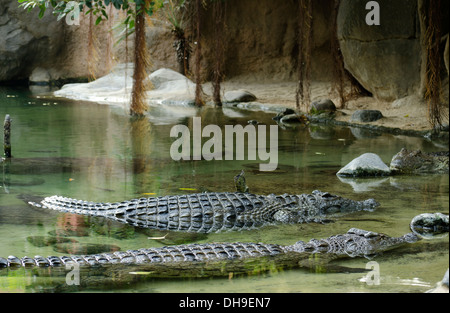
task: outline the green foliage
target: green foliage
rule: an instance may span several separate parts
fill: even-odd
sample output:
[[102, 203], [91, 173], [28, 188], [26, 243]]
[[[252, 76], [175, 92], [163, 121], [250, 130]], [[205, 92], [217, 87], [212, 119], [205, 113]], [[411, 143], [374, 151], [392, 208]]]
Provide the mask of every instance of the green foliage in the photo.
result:
[[109, 18], [107, 12], [106, 8], [111, 5], [118, 10], [126, 12], [127, 16], [124, 22], [130, 28], [134, 27], [136, 15], [144, 13], [150, 16], [154, 14], [154, 9], [156, 5], [154, 1], [144, 0], [72, 0], [18, 0], [21, 7], [28, 11], [28, 12], [37, 7], [39, 10], [39, 18], [42, 18], [49, 7], [53, 8], [53, 14], [58, 16], [57, 19], [59, 20], [63, 18], [68, 14], [74, 11], [77, 5], [81, 12], [85, 7], [88, 9], [85, 14], [92, 14], [97, 17], [95, 23], [96, 25]]

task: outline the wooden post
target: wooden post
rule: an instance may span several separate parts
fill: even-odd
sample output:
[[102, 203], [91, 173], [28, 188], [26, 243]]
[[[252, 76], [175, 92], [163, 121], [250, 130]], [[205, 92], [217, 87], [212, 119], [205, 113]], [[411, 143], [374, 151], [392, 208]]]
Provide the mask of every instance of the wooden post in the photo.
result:
[[5, 117], [4, 124], [4, 156], [7, 158], [11, 158], [11, 144], [10, 140], [11, 132], [11, 121], [10, 116], [8, 113]]

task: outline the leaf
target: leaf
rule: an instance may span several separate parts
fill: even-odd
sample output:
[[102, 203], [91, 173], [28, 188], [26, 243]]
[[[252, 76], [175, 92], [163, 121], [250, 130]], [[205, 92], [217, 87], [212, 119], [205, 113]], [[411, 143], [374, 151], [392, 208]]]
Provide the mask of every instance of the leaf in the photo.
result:
[[103, 15], [106, 19], [107, 21], [109, 18], [105, 10], [102, 10], [102, 13]]
[[45, 6], [41, 7], [40, 6], [40, 11], [38, 17], [39, 15], [39, 19], [43, 18], [44, 15], [46, 10]]
[[113, 2], [113, 6], [118, 10], [121, 8], [121, 4], [118, 2]]
[[102, 21], [102, 17], [100, 15], [95, 22], [95, 25], [97, 25]]

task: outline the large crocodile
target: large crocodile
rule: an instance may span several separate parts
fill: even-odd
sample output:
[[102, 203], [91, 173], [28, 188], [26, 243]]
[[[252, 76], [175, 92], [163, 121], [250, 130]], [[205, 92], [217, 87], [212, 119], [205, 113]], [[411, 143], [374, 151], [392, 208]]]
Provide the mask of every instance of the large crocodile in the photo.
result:
[[[370, 258], [385, 251], [393, 249], [403, 245], [419, 241], [422, 237], [413, 229], [418, 225], [432, 230], [435, 226], [448, 232], [449, 220], [448, 215], [437, 213], [414, 217], [411, 225], [412, 232], [399, 237], [391, 237], [384, 234], [353, 228], [345, 234], [336, 235], [323, 239], [312, 239], [308, 242], [299, 241], [291, 245], [285, 245], [258, 243], [219, 243], [193, 244], [140, 249], [90, 255], [56, 256], [45, 257], [40, 256], [19, 258], [12, 256], [5, 258], [0, 258], [0, 268], [35, 267], [59, 267], [66, 264], [72, 266], [77, 264], [86, 268], [125, 268], [127, 273], [134, 269], [147, 272], [156, 276], [210, 276], [227, 275], [232, 272], [237, 273], [253, 272], [256, 267], [260, 270], [271, 268], [280, 268], [304, 266], [313, 266], [321, 257], [311, 259], [311, 255], [323, 255], [326, 262], [340, 257], [363, 257]], [[426, 223], [419, 222], [426, 218]], [[306, 265], [309, 261], [314, 263]]]
[[401, 151], [394, 156], [391, 161], [390, 166], [391, 173], [398, 174], [414, 174], [437, 173], [449, 173], [449, 151], [444, 151], [428, 153], [425, 153], [419, 150], [413, 150], [413, 151], [402, 148]]
[[240, 192], [220, 193], [203, 193], [184, 195], [143, 198], [113, 203], [103, 203], [91, 202], [56, 196], [47, 197], [38, 203], [34, 202], [29, 202], [32, 206], [79, 214], [104, 217], [139, 227], [166, 230], [209, 233], [224, 230], [250, 229], [270, 223], [294, 223], [323, 222], [328, 217], [336, 213], [345, 213], [366, 210], [370, 211], [379, 205], [374, 199], [359, 201], [352, 200], [316, 190], [310, 194], [290, 195], [270, 195], [266, 196]]

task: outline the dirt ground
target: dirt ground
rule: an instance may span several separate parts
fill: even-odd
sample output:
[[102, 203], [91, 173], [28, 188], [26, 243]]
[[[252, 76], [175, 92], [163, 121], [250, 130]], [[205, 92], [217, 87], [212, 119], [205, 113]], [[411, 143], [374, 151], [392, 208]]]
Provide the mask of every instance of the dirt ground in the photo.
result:
[[[345, 114], [337, 114], [336, 119], [342, 121], [349, 121], [354, 111], [364, 109], [377, 109], [383, 114], [383, 118], [370, 124], [407, 130], [428, 130], [433, 128], [428, 120], [428, 113], [427, 104], [422, 100], [415, 96], [410, 96], [391, 102], [378, 100], [372, 97], [362, 97], [347, 102], [344, 109], [337, 110]], [[271, 82], [258, 81], [255, 79], [238, 78], [222, 83], [222, 93], [231, 90], [244, 89], [254, 94], [257, 98], [256, 102], [269, 106], [277, 106], [295, 108], [296, 104], [295, 98], [296, 86], [296, 82], [281, 82], [277, 83]], [[312, 101], [330, 98], [338, 107], [339, 102], [337, 97], [330, 96], [331, 87], [329, 83], [315, 82], [311, 87]], [[444, 115], [443, 124], [448, 124], [449, 109], [448, 104], [444, 109]], [[208, 94], [208, 86], [204, 89]]]

